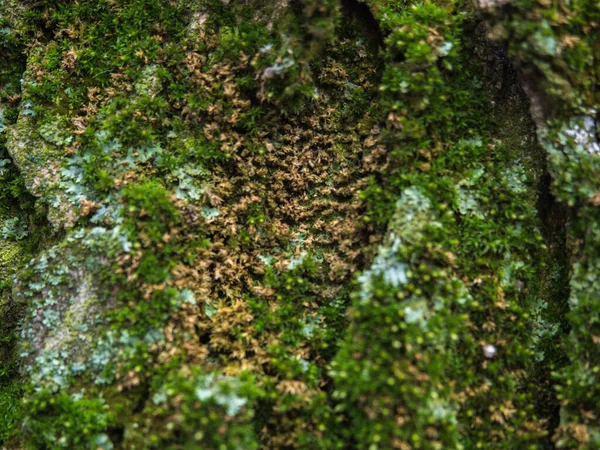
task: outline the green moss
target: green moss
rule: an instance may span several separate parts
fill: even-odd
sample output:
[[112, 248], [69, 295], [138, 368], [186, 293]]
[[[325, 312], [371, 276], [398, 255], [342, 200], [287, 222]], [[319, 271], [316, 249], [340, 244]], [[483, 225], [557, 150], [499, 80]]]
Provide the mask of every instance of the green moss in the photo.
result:
[[[558, 288], [562, 297], [568, 297], [570, 312], [566, 315], [570, 329], [569, 337], [563, 337], [563, 346], [569, 362], [555, 371], [557, 396], [561, 403], [560, 423], [553, 438], [558, 448], [595, 448], [598, 444], [598, 425], [595, 414], [588, 413], [597, 409], [594, 368], [598, 365], [595, 356], [594, 326], [597, 314], [594, 299], [597, 258], [594, 248], [597, 215], [595, 203], [598, 140], [595, 121], [598, 107], [598, 97], [595, 91], [598, 84], [597, 67], [600, 32], [598, 25], [600, 11], [596, 2], [582, 2], [570, 5], [535, 5], [530, 2], [516, 2], [512, 8], [495, 8], [490, 11], [489, 26], [490, 34], [494, 39], [505, 40], [511, 35], [511, 53], [526, 76], [525, 83], [538, 129], [538, 136], [548, 154], [548, 168], [553, 177], [552, 191], [569, 217], [565, 247], [570, 254], [561, 256], [565, 265], [569, 265], [569, 292], [564, 285]], [[562, 284], [566, 282], [567, 274], [550, 270]]]
[[[207, 374], [197, 369], [184, 368], [164, 380], [152, 394], [151, 401], [139, 416], [133, 419], [138, 425], [128, 427], [123, 445], [127, 448], [161, 448], [196, 447], [220, 449], [255, 449], [259, 448], [252, 423], [254, 412], [253, 405], [261, 393], [253, 378], [247, 374], [242, 374], [241, 378], [224, 376], [215, 373]], [[177, 410], [177, 417], [174, 421], [171, 416], [173, 410]]]
[[[0, 379], [0, 411], [6, 418], [0, 437], [15, 448], [455, 448], [547, 448], [561, 400], [563, 422], [555, 440], [560, 447], [594, 448], [597, 431], [594, 382], [597, 160], [585, 147], [597, 141], [590, 119], [596, 112], [597, 9], [593, 2], [550, 5], [525, 0], [478, 9], [466, 2], [346, 1], [248, 2], [131, 0], [0, 2], [0, 48], [8, 57], [0, 63], [0, 212], [5, 250], [0, 250], [3, 322], [10, 318], [5, 377]], [[574, 345], [563, 352], [558, 343], [567, 333], [565, 291], [568, 276], [566, 247], [574, 248], [570, 322]], [[14, 322], [8, 308], [26, 309], [19, 342], [22, 383], [15, 381]], [[568, 243], [562, 230], [567, 216], [549, 197], [546, 170], [554, 176], [553, 191], [559, 201], [573, 208]], [[504, 40], [519, 72], [511, 67], [503, 50], [483, 38], [484, 23], [491, 38]], [[9, 279], [26, 260], [27, 264], [8, 295]], [[24, 384], [23, 411], [16, 405]], [[35, 243], [51, 236], [45, 250]], [[589, 442], [580, 440], [583, 422]]]
[[[485, 71], [471, 56], [495, 51], [472, 35], [473, 27], [458, 14], [450, 14], [455, 6], [426, 4], [405, 8], [381, 7], [384, 29], [389, 29], [389, 64], [382, 80], [382, 108], [388, 119], [388, 138], [392, 157], [383, 186], [374, 186], [364, 193], [374, 223], [388, 223], [388, 238], [369, 270], [358, 279], [362, 283], [353, 303], [349, 333], [333, 364], [332, 375], [336, 383], [337, 410], [347, 415], [351, 425], [344, 440], [360, 448], [541, 448], [547, 442], [542, 413], [531, 403], [544, 392], [532, 385], [549, 376], [536, 370], [539, 353], [551, 337], [542, 332], [545, 317], [536, 305], [540, 301], [537, 281], [544, 268], [537, 261], [542, 242], [535, 207], [545, 157], [536, 145], [532, 122], [518, 129], [503, 130], [506, 121], [523, 114], [523, 92], [498, 92], [494, 86], [505, 81], [501, 72]], [[529, 332], [541, 326], [536, 342]], [[501, 56], [494, 64], [502, 65]]]
[[26, 448], [37, 449], [82, 448], [99, 448], [107, 450], [114, 448], [106, 435], [102, 433], [113, 419], [106, 411], [106, 406], [101, 399], [88, 400], [82, 399], [80, 395], [63, 392], [57, 394], [43, 390], [31, 394], [24, 402], [25, 414], [23, 421], [23, 431], [27, 440]]
[[4, 284], [9, 281], [14, 271], [14, 268], [20, 266], [21, 254], [21, 249], [18, 243], [2, 240], [0, 243], [2, 246], [2, 250], [0, 254], [0, 284]]

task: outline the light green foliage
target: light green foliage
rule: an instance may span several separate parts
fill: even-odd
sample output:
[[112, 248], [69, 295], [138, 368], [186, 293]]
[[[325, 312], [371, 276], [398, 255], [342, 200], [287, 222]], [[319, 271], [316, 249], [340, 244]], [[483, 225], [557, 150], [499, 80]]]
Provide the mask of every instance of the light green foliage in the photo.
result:
[[2, 250], [0, 254], [0, 282], [4, 283], [9, 281], [12, 275], [13, 267], [14, 267], [19, 265], [20, 251], [20, 246], [16, 243], [4, 239], [0, 241], [2, 244]]

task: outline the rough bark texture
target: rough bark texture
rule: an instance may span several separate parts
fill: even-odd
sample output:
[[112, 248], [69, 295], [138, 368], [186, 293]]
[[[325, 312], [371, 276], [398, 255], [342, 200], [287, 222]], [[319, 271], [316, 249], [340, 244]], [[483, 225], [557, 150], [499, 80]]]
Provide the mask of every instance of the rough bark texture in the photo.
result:
[[0, 445], [7, 449], [288, 449], [596, 449], [600, 447], [600, 153], [597, 122], [600, 103], [600, 5], [597, 0], [413, 1], [401, 0], [125, 0], [34, 1], [0, 0]]

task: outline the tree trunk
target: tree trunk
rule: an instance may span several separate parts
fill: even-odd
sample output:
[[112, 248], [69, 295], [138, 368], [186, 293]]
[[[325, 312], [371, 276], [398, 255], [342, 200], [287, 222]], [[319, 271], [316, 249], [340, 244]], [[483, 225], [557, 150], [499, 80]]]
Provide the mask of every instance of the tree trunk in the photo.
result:
[[501, 0], [412, 2], [397, 0], [123, 0], [36, 1], [0, 0], [0, 313], [0, 445], [7, 449], [466, 449], [595, 449], [600, 447], [600, 149], [597, 120], [600, 103], [600, 4], [595, 0]]

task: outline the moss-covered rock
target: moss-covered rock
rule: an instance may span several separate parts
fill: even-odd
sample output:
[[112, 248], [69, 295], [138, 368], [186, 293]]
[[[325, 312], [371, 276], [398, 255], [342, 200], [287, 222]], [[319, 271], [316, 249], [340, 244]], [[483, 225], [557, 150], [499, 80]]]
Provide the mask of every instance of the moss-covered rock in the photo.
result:
[[570, 257], [570, 282], [568, 323], [571, 329], [569, 336], [564, 338], [564, 348], [570, 362], [555, 372], [557, 396], [561, 402], [560, 425], [557, 429], [554, 438], [557, 448], [595, 448], [600, 444], [596, 414], [597, 406], [597, 344], [594, 331], [597, 314], [595, 287], [597, 260], [595, 230], [597, 226], [596, 194], [598, 190], [596, 171], [599, 147], [596, 122], [599, 99], [596, 91], [599, 81], [597, 70], [600, 53], [600, 10], [597, 2], [558, 3], [554, 5], [516, 1], [505, 6], [488, 8], [488, 27], [491, 38], [508, 42], [512, 56], [521, 69], [523, 82], [531, 102], [533, 116], [536, 120], [539, 140], [548, 152], [549, 170], [553, 177], [552, 190], [559, 201], [570, 208], [567, 246]]
[[0, 442], [7, 448], [57, 449], [238, 448], [498, 449], [597, 448], [596, 355], [597, 181], [597, 79], [599, 10], [595, 2], [468, 1], [326, 0], [229, 2], [218, 0], [81, 0], [76, 2], [0, 0], [0, 97], [0, 323], [6, 325], [0, 335]]
[[[533, 400], [542, 394], [549, 377], [536, 369], [540, 361], [550, 364], [542, 349], [554, 339], [553, 327], [542, 329], [550, 319], [538, 305], [544, 301], [538, 279], [544, 268], [539, 259], [544, 252], [536, 206], [544, 162], [543, 152], [536, 145], [534, 124], [524, 116], [525, 94], [509, 85], [514, 76], [497, 49], [477, 40], [476, 28], [468, 41], [460, 34], [472, 26], [450, 8], [426, 4], [406, 9], [389, 7], [378, 10], [390, 29], [390, 62], [383, 79], [383, 107], [387, 109], [391, 156], [384, 185], [364, 194], [379, 202], [382, 197], [396, 200], [388, 227], [388, 237], [371, 266], [359, 279], [360, 285], [353, 305], [348, 336], [334, 362], [332, 374], [337, 383], [333, 396], [341, 401], [336, 410], [347, 413], [352, 424], [345, 439], [360, 448], [542, 448], [548, 441], [544, 417], [549, 405], [537, 408]], [[471, 60], [471, 54], [486, 54], [490, 70]], [[503, 129], [508, 117], [520, 116], [522, 124]]]

